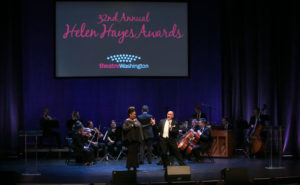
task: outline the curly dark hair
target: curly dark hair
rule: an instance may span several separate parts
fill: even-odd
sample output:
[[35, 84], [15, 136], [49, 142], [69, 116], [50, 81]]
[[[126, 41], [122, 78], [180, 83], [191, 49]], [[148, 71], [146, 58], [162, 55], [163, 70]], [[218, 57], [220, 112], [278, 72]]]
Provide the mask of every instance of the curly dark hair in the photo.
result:
[[128, 115], [129, 115], [133, 112], [135, 112], [135, 107], [134, 106], [130, 106], [128, 109]]

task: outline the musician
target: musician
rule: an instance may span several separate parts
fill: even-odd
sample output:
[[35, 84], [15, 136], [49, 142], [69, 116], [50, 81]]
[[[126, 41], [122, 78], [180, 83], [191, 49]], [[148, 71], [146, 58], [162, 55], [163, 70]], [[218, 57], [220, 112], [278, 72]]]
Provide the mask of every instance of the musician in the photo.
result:
[[61, 140], [60, 133], [56, 131], [52, 130], [52, 128], [47, 125], [47, 121], [51, 121], [52, 120], [54, 121], [52, 117], [49, 114], [49, 110], [50, 109], [46, 108], [43, 113], [43, 115], [40, 119], [40, 127], [43, 132], [43, 136], [41, 136], [39, 145], [43, 145], [44, 138], [47, 137], [55, 137], [57, 145], [60, 149], [62, 147], [61, 144]]
[[230, 122], [228, 117], [223, 117], [222, 120], [222, 125], [224, 130], [232, 130], [233, 127], [231, 123]]
[[[169, 149], [172, 154], [177, 160], [180, 166], [181, 165], [185, 165], [182, 156], [179, 151], [177, 147], [177, 142], [176, 140], [178, 132], [178, 125], [177, 121], [173, 119], [174, 115], [173, 111], [169, 111], [167, 114], [167, 118], [165, 119], [160, 120], [159, 126], [158, 124], [155, 129], [158, 129], [160, 133], [160, 142], [161, 156], [164, 168], [166, 168], [169, 164], [170, 166], [170, 160], [167, 154], [167, 153]], [[155, 119], [153, 122], [154, 126], [155, 124]]]
[[122, 147], [122, 132], [120, 127], [117, 127], [115, 120], [112, 120], [110, 124], [110, 128], [108, 129], [107, 136], [107, 141], [108, 153], [109, 153], [114, 156], [119, 154], [118, 153], [121, 151]]
[[123, 124], [123, 141], [124, 145], [128, 148], [127, 154], [127, 158], [126, 167], [129, 171], [132, 167], [135, 172], [137, 167], [139, 167], [138, 152], [139, 147], [142, 142], [143, 138], [142, 133], [142, 129], [140, 124], [136, 118], [136, 112], [134, 107], [130, 107], [129, 106], [128, 111], [129, 118], [127, 118]]
[[[257, 107], [253, 109], [253, 116], [251, 116], [249, 123], [249, 130], [247, 142], [249, 146], [250, 151], [249, 149], [248, 151], [250, 154], [250, 156], [253, 156], [254, 154], [252, 150], [251, 141], [253, 138], [254, 140], [253, 136], [257, 128], [258, 124], [260, 124], [264, 127], [267, 120], [268, 120], [268, 116], [263, 113], [264, 108], [265, 110], [265, 104], [263, 110], [259, 110], [261, 109]], [[263, 142], [266, 140], [266, 133], [265, 131], [261, 131], [259, 134], [260, 138]]]
[[77, 121], [79, 121], [83, 124], [84, 123], [82, 119], [81, 119], [78, 111], [72, 111], [71, 118], [67, 120], [66, 124], [68, 132], [68, 137], [72, 137], [72, 134]]
[[[106, 147], [105, 143], [102, 143], [99, 141], [102, 137], [103, 139], [103, 134], [95, 127], [92, 121], [87, 121], [87, 127], [85, 128], [84, 129], [85, 132], [89, 132], [91, 134], [91, 138], [90, 136], [89, 139], [91, 142], [91, 146], [94, 152], [94, 155], [97, 156], [97, 153], [100, 148], [103, 150], [104, 155], [106, 155]], [[107, 157], [106, 160], [108, 160]]]
[[249, 128], [250, 132], [249, 130], [250, 135], [255, 132], [256, 127], [258, 123], [263, 124], [261, 125], [265, 125], [266, 117], [261, 111], [260, 108], [254, 108], [253, 111], [253, 116], [251, 116], [249, 123]]
[[43, 117], [41, 117], [45, 120], [53, 120], [53, 119], [49, 114], [49, 109], [47, 108], [44, 110]]
[[191, 128], [189, 128], [196, 132], [200, 129], [199, 122], [198, 120], [194, 119], [191, 121]]
[[207, 122], [205, 118], [201, 118], [199, 121], [199, 123], [200, 129], [196, 131], [198, 135], [199, 133], [200, 137], [197, 144], [193, 147], [192, 152], [192, 153], [196, 158], [197, 162], [201, 162], [202, 160], [200, 153], [204, 152], [210, 149], [211, 144], [212, 140], [211, 135], [211, 129], [207, 127]]
[[141, 159], [140, 164], [144, 164], [144, 158], [145, 146], [147, 146], [147, 155], [148, 163], [151, 164], [152, 152], [152, 140], [154, 136], [151, 122], [153, 118], [154, 117], [150, 114], [148, 114], [148, 111], [149, 109], [147, 105], [143, 105], [142, 108], [142, 114], [137, 117], [137, 118], [141, 124], [143, 132], [143, 135], [144, 139], [141, 145], [140, 151], [141, 153]]
[[201, 119], [199, 118], [203, 118], [207, 119], [207, 117], [205, 113], [201, 112], [201, 107], [200, 106], [196, 106], [194, 110], [195, 110], [195, 113], [192, 117], [192, 119], [196, 119], [198, 121]]
[[94, 162], [94, 155], [93, 151], [89, 146], [88, 138], [92, 135], [90, 133], [84, 132], [84, 128], [82, 124], [79, 121], [75, 124], [74, 129], [74, 133], [72, 138], [74, 151], [76, 154], [76, 162], [83, 163], [85, 164], [83, 165], [92, 165]]
[[89, 133], [90, 131], [92, 135], [95, 134], [95, 136], [93, 140], [93, 141], [97, 141], [104, 136], [103, 135], [95, 126], [94, 128], [94, 125], [92, 121], [87, 121], [87, 125], [86, 130], [88, 130]]

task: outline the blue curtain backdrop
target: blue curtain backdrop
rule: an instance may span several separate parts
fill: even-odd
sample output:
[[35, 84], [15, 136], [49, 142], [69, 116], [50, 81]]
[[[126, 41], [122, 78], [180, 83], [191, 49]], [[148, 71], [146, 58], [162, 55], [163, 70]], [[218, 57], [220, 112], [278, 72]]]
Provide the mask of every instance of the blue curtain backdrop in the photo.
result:
[[[180, 120], [187, 120], [193, 112], [193, 107], [202, 103], [210, 105], [216, 108], [212, 113], [212, 121], [218, 123], [222, 115], [237, 119], [241, 118], [249, 120], [252, 108], [266, 103], [270, 108], [266, 111], [271, 115], [273, 124], [285, 126], [284, 139], [284, 145], [285, 153], [299, 154], [300, 142], [300, 123], [299, 72], [299, 31], [297, 20], [296, 1], [287, 1], [277, 5], [274, 0], [271, 5], [264, 1], [191, 1], [190, 22], [190, 78], [142, 78], [120, 78], [54, 79], [54, 36], [53, 31], [54, 21], [53, 0], [40, 1], [36, 0], [9, 1], [7, 6], [1, 6], [1, 10], [10, 10], [4, 19], [4, 23], [7, 37], [1, 37], [1, 52], [2, 58], [0, 70], [1, 77], [0, 92], [0, 134], [1, 154], [11, 150], [16, 151], [18, 142], [17, 131], [21, 129], [35, 129], [39, 128], [38, 122], [44, 108], [49, 108], [52, 115], [60, 121], [60, 132], [64, 135], [66, 131], [65, 122], [71, 115], [72, 110], [78, 110], [84, 120], [92, 120], [98, 125], [107, 126], [110, 119], [116, 119], [120, 124], [127, 116], [127, 107], [133, 105], [139, 110], [143, 104], [149, 104], [151, 113], [158, 119], [164, 117], [168, 109], [174, 110], [176, 118]], [[209, 113], [204, 107], [204, 112]]]
[[[164, 118], [168, 110], [173, 110], [177, 119], [181, 121], [188, 120], [194, 112], [195, 105], [207, 104], [216, 108], [212, 112], [212, 121], [220, 123], [222, 109], [221, 102], [221, 48], [220, 41], [221, 37], [220, 30], [219, 11], [219, 0], [197, 3], [191, 2], [190, 23], [190, 78], [90, 78], [54, 79], [54, 36], [53, 31], [54, 21], [53, 0], [42, 1], [34, 0], [22, 1], [22, 41], [23, 87], [24, 129], [35, 129], [39, 128], [39, 119], [45, 107], [50, 108], [50, 114], [60, 121], [60, 131], [63, 137], [66, 132], [65, 121], [71, 117], [71, 112], [75, 110], [79, 111], [83, 120], [93, 120], [96, 126], [100, 123], [102, 127], [107, 127], [110, 120], [115, 119], [120, 125], [127, 116], [127, 108], [132, 105], [137, 107], [137, 113], [139, 113], [143, 104], [149, 105], [150, 111], [157, 120]], [[209, 114], [208, 110], [204, 106], [203, 111]]]
[[236, 119], [246, 119], [248, 122], [253, 108], [257, 106], [261, 107], [265, 104], [269, 105], [266, 111], [271, 117], [271, 124], [276, 125], [282, 125], [285, 129], [283, 133], [283, 150], [285, 154], [300, 154], [300, 85], [300, 72], [296, 69], [300, 69], [299, 56], [299, 36], [300, 32], [299, 27], [299, 12], [296, 5], [296, 1], [291, 0], [282, 2], [253, 0], [238, 1], [232, 0], [222, 1], [221, 10], [222, 54], [223, 114]]

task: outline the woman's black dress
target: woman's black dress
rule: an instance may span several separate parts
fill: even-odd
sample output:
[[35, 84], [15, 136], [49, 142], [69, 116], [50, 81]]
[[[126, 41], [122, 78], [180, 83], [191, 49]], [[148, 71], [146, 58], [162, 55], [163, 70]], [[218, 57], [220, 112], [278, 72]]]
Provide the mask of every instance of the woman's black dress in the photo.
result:
[[127, 148], [127, 159], [126, 168], [132, 168], [130, 167], [137, 168], [139, 167], [138, 152], [141, 141], [142, 143], [142, 138], [141, 127], [139, 126], [135, 126], [133, 121], [129, 119], [127, 119], [123, 124], [123, 142], [124, 144]]

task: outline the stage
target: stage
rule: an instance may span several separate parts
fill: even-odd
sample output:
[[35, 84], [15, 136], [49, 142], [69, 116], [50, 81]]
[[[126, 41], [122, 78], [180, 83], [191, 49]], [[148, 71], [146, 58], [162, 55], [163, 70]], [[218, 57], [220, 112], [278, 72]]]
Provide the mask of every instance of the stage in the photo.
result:
[[[41, 184], [45, 183], [49, 184], [53, 183], [58, 184], [94, 184], [99, 183], [108, 184], [112, 178], [112, 171], [125, 171], [125, 159], [117, 161], [106, 161], [98, 162], [92, 166], [83, 166], [76, 164], [72, 161], [67, 166], [64, 159], [56, 160], [58, 159], [45, 159], [45, 158], [38, 161], [36, 169], [34, 159], [29, 160], [26, 167], [24, 160], [18, 159], [14, 159], [3, 161], [1, 161], [0, 171], [15, 171], [20, 174], [26, 172], [37, 172], [41, 174], [38, 176], [21, 176], [20, 184], [26, 184], [30, 183], [35, 184]], [[282, 165], [285, 169], [271, 170], [264, 169], [268, 165], [268, 161], [264, 159], [247, 159], [242, 157], [240, 158], [225, 159], [223, 158], [217, 158], [214, 163], [207, 159], [206, 159], [201, 163], [190, 162], [186, 161], [187, 165], [189, 165], [191, 169], [191, 182], [200, 182], [213, 180], [217, 181], [221, 180], [221, 175], [220, 171], [225, 168], [246, 167], [248, 168], [249, 180], [260, 179], [291, 177], [300, 177], [300, 162], [296, 159], [286, 159], [282, 161]], [[145, 184], [165, 183], [164, 172], [162, 166], [157, 165], [158, 159], [155, 159], [152, 164], [145, 164], [141, 165], [137, 172], [137, 179], [138, 183]]]

